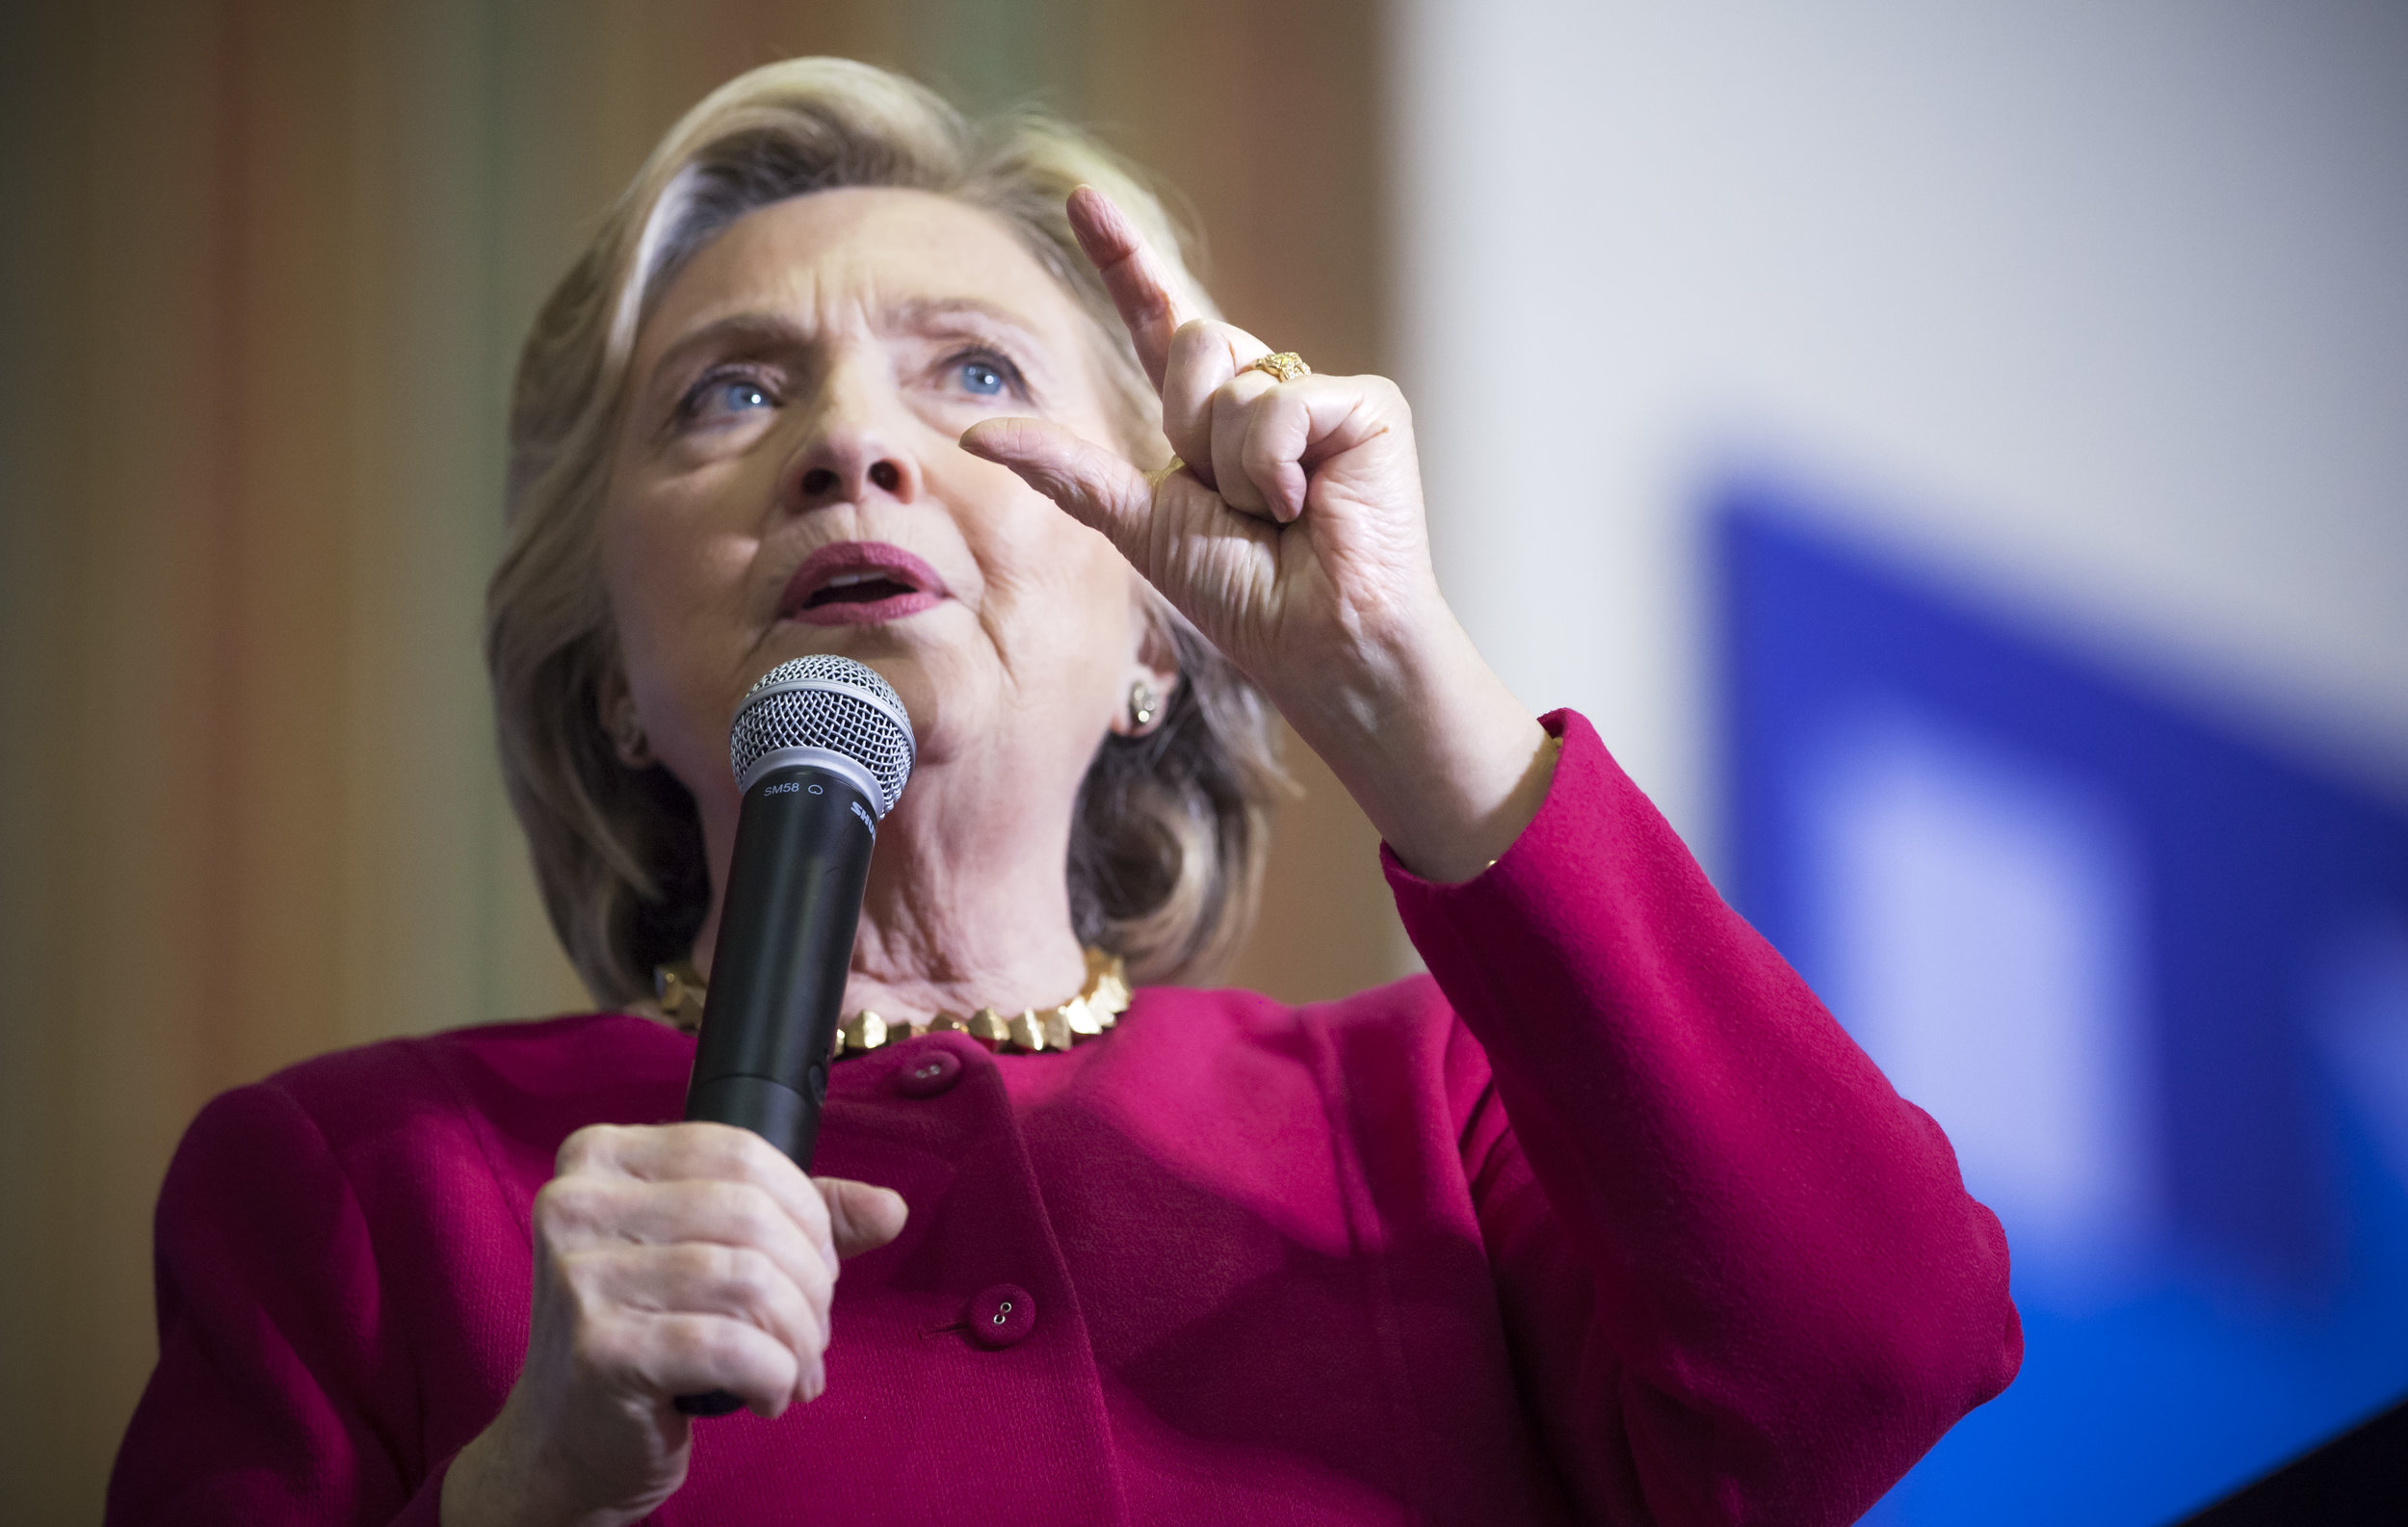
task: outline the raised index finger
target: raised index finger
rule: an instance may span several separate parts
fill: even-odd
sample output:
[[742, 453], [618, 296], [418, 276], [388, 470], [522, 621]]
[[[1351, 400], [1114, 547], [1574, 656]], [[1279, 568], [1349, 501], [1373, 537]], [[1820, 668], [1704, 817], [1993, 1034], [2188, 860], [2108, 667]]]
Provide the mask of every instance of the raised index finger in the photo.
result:
[[1162, 388], [1172, 334], [1195, 314], [1189, 311], [1168, 275], [1133, 221], [1107, 195], [1089, 185], [1075, 188], [1066, 203], [1067, 218], [1083, 250], [1101, 275], [1151, 382], [1158, 392]]

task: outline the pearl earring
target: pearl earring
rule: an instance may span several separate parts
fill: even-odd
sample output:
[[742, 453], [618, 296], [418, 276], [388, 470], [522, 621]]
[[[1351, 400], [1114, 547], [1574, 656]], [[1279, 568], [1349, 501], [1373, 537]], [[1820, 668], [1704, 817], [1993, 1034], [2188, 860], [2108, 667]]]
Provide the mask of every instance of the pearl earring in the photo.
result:
[[1131, 721], [1135, 726], [1141, 728], [1151, 724], [1157, 714], [1158, 697], [1152, 687], [1141, 679], [1133, 683], [1129, 694], [1128, 708]]

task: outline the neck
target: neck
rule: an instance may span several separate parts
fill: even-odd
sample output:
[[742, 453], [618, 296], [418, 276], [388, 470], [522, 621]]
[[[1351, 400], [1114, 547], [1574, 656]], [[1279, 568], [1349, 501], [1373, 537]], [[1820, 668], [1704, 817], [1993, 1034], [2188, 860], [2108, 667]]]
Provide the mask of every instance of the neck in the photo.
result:
[[[1026, 782], [1048, 775], [987, 751], [974, 757], [922, 758], [900, 803], [878, 828], [844, 1002], [846, 1014], [868, 1008], [888, 1018], [924, 1022], [944, 1012], [966, 1016], [983, 1006], [1008, 1013], [1058, 1004], [1078, 992], [1085, 978], [1084, 954], [1073, 928], [1065, 871], [1074, 799], [1025, 800]], [[703, 813], [713, 887], [711, 908], [693, 947], [695, 965], [708, 979], [707, 959], [716, 945], [725, 874], [732, 854], [736, 806]]]

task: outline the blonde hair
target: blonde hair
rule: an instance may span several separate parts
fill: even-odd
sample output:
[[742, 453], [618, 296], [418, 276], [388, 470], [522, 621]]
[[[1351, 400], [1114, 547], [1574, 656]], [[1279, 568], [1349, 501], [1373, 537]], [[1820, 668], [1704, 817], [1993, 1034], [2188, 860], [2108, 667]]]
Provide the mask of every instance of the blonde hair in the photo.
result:
[[[749, 210], [794, 197], [840, 187], [904, 187], [952, 197], [1001, 218], [1092, 321], [1101, 364], [1133, 459], [1165, 459], [1158, 406], [1101, 280], [1080, 253], [1063, 210], [1068, 192], [1084, 181], [1106, 191], [1131, 215], [1203, 312], [1211, 306], [1181, 259], [1178, 230], [1138, 175], [1079, 132], [1035, 113], [973, 123], [919, 84], [850, 60], [798, 59], [761, 67], [729, 82], [694, 108], [662, 140], [541, 309], [523, 350], [510, 406], [507, 546], [487, 590], [485, 647], [505, 777], [555, 931], [592, 995], [610, 1005], [649, 997], [653, 965], [684, 957], [705, 915], [711, 890], [693, 797], [664, 768], [625, 766], [603, 728], [601, 698], [618, 679], [619, 655], [599, 567], [598, 520], [636, 334], [644, 316], [685, 262]], [[1257, 899], [1272, 793], [1281, 786], [1272, 716], [1255, 689], [1149, 587], [1146, 615], [1173, 647], [1182, 680], [1152, 733], [1105, 741], [1082, 782], [1066, 870], [1078, 935], [1124, 956], [1139, 981], [1191, 980], [1217, 965], [1243, 936]]]

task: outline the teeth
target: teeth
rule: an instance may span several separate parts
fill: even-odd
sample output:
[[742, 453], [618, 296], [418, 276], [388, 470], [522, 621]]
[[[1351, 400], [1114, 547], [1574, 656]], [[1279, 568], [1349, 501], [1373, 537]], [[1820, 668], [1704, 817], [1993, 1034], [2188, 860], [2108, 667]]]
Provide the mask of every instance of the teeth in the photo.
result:
[[865, 571], [859, 572], [839, 574], [829, 579], [824, 586], [830, 588], [847, 587], [878, 580], [886, 576], [879, 572]]

